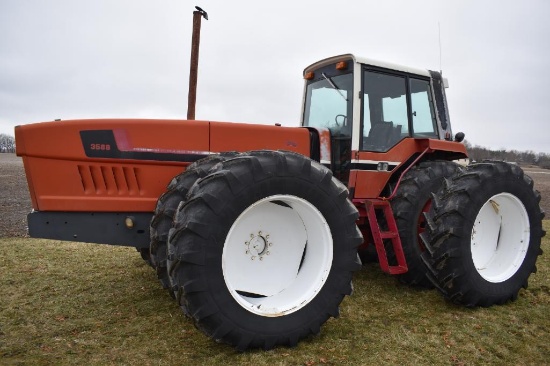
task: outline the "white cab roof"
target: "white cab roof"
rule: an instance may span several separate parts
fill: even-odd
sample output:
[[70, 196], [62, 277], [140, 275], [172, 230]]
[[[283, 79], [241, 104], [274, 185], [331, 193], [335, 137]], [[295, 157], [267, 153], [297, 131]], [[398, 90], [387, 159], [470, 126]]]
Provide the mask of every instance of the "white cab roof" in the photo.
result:
[[304, 69], [304, 74], [308, 71], [346, 59], [353, 59], [355, 62], [363, 64], [370, 65], [382, 68], [404, 72], [412, 74], [420, 75], [429, 77], [430, 75], [429, 71], [425, 69], [421, 69], [400, 65], [368, 58], [358, 57], [352, 54], [345, 54], [327, 58], [314, 63]]

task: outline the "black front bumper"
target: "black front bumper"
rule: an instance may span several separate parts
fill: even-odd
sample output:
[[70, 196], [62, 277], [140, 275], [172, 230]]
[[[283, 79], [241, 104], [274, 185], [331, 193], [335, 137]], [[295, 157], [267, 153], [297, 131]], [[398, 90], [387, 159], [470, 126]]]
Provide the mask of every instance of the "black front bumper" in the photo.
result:
[[[118, 213], [104, 212], [47, 212], [33, 211], [28, 216], [29, 235], [34, 238], [41, 238], [68, 241], [129, 246], [140, 248], [148, 248], [150, 241], [150, 223], [153, 213], [135, 212]], [[127, 224], [128, 217], [132, 223], [131, 228]]]

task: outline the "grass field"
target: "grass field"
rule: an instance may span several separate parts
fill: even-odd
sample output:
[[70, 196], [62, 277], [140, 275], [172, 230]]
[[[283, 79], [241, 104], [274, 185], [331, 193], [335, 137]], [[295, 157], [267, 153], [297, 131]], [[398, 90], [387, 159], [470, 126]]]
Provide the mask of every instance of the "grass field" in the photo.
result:
[[[550, 256], [539, 257], [538, 272], [531, 277], [529, 289], [521, 291], [518, 301], [503, 306], [469, 309], [449, 304], [435, 291], [420, 291], [397, 283], [393, 277], [382, 274], [375, 264], [368, 265], [354, 276], [355, 293], [343, 301], [340, 319], [331, 319], [322, 329], [320, 335], [307, 339], [294, 348], [280, 348], [270, 351], [252, 351], [240, 354], [228, 346], [211, 341], [196, 329], [157, 282], [153, 270], [143, 262], [135, 249], [99, 245], [70, 243], [23, 238], [1, 238], [0, 243], [0, 365], [94, 364], [101, 365], [233, 365], [380, 365], [384, 364], [459, 365], [543, 365], [550, 361]], [[546, 253], [550, 253], [550, 238], [546, 236], [542, 245]], [[550, 221], [545, 220], [545, 229], [550, 232]]]

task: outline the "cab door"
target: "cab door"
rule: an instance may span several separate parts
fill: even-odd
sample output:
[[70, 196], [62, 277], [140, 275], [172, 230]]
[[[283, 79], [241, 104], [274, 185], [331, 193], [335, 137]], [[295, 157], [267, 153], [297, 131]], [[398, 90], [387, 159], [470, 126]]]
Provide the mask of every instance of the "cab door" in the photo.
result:
[[359, 148], [352, 162], [352, 174], [355, 178], [355, 198], [372, 198], [388, 194], [384, 190], [393, 174], [413, 156], [422, 151], [422, 145], [413, 137], [428, 138], [438, 138], [434, 110], [430, 90], [430, 79], [401, 72], [391, 72], [375, 68], [365, 67], [362, 72], [361, 111], [361, 122]]

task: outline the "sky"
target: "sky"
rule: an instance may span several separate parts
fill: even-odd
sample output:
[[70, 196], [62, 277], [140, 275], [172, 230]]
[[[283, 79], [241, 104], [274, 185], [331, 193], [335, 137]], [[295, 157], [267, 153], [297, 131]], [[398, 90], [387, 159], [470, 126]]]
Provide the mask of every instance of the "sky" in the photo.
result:
[[186, 119], [193, 10], [196, 4], [208, 12], [209, 20], [202, 20], [196, 118], [202, 120], [227, 121], [299, 126], [303, 87], [302, 71], [305, 67], [323, 58], [346, 53], [424, 69], [442, 70], [450, 85], [447, 95], [453, 132], [464, 132], [469, 143], [490, 148], [550, 153], [549, 133], [550, 99], [550, 21], [550, 0], [466, 0], [300, 1], [156, 0], [0, 0], [0, 133], [12, 134], [15, 125], [62, 119], [99, 118], [155, 118]]

